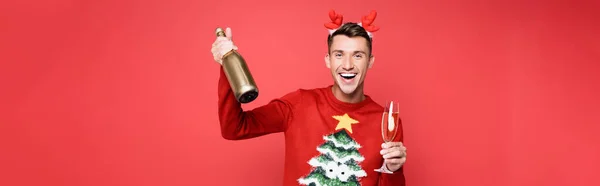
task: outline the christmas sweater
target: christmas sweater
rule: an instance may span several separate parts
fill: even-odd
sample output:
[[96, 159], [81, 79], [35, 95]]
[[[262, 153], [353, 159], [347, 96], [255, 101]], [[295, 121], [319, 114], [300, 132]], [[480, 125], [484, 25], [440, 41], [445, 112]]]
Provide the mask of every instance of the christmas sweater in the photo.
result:
[[[283, 186], [301, 185], [322, 186], [354, 185], [371, 186], [405, 186], [405, 179], [402, 168], [392, 173], [382, 173], [374, 171], [384, 165], [383, 158], [380, 153], [382, 141], [381, 132], [381, 123], [383, 107], [377, 104], [367, 94], [365, 100], [359, 103], [347, 103], [340, 101], [334, 97], [331, 86], [312, 89], [299, 89], [271, 101], [267, 104], [250, 110], [243, 110], [240, 103], [236, 99], [222, 68], [221, 67], [218, 88], [218, 112], [222, 135], [225, 139], [234, 140], [247, 139], [280, 132], [284, 133], [285, 139], [285, 153]], [[402, 141], [401, 125], [394, 141]]]

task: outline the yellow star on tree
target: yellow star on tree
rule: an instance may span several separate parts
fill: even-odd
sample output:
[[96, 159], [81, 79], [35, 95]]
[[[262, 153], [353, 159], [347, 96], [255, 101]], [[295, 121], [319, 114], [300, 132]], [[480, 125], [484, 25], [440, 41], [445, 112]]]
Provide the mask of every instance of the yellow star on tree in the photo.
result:
[[348, 116], [348, 114], [344, 114], [343, 116], [334, 116], [332, 117], [339, 121], [339, 122], [337, 125], [335, 130], [341, 129], [345, 129], [352, 133], [352, 129], [351, 124], [353, 124], [360, 123], [356, 120], [355, 120]]

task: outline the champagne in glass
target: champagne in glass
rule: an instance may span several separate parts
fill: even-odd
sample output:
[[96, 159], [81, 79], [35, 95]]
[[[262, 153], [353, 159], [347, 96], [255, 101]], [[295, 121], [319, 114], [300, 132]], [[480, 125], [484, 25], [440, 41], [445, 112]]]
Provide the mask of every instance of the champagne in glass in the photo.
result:
[[398, 110], [399, 105], [397, 102], [391, 101], [386, 104], [384, 112], [382, 116], [382, 123], [381, 127], [382, 133], [382, 137], [384, 142], [392, 142], [395, 138], [397, 134], [400, 120], [399, 119], [399, 108]]

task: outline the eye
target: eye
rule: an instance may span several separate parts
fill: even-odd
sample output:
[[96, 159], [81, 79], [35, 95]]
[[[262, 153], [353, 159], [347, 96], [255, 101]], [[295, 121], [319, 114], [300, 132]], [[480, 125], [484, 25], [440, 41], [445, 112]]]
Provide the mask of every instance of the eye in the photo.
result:
[[337, 177], [343, 182], [347, 182], [352, 175], [356, 175], [356, 173], [351, 172], [351, 169], [345, 164], [343, 164], [339, 166], [337, 173]]
[[363, 55], [361, 54], [357, 54], [353, 56], [358, 59], [362, 59]]
[[330, 179], [336, 179], [336, 178], [339, 174], [339, 167], [336, 162], [331, 161], [324, 165], [323, 166], [323, 170], [324, 168], [327, 172], [325, 174], [326, 177]]
[[333, 55], [337, 58], [343, 57], [342, 56], [342, 54], [340, 53], [336, 53]]

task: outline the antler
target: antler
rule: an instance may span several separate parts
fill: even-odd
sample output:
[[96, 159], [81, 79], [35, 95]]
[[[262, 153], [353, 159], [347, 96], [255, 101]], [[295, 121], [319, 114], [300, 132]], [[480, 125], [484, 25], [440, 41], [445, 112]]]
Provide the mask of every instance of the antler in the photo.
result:
[[329, 11], [329, 16], [331, 20], [331, 22], [327, 23], [325, 23], [325, 27], [329, 29], [336, 29], [340, 27], [342, 25], [343, 17], [341, 14], [337, 14], [333, 9]]
[[363, 16], [362, 19], [362, 25], [365, 29], [366, 30], [370, 32], [375, 32], [379, 30], [379, 27], [372, 25], [377, 15], [377, 12], [374, 10], [372, 10], [368, 16]]

